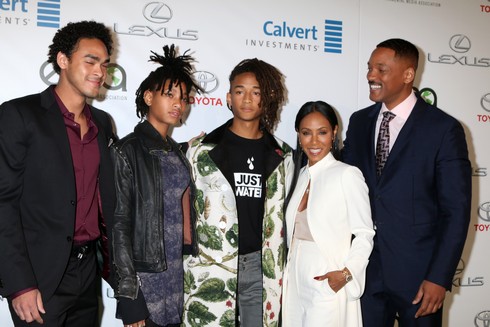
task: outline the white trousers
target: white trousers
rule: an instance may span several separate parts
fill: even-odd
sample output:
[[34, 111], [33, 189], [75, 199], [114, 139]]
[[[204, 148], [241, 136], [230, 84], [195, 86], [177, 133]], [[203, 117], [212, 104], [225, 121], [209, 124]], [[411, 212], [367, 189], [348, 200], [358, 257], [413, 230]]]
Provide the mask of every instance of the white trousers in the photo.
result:
[[330, 287], [327, 280], [319, 281], [315, 280], [314, 277], [324, 275], [330, 270], [316, 243], [302, 240], [294, 239], [290, 250], [289, 257], [285, 273], [282, 311], [283, 317], [283, 327], [340, 327], [340, 321], [339, 299], [337, 295]]

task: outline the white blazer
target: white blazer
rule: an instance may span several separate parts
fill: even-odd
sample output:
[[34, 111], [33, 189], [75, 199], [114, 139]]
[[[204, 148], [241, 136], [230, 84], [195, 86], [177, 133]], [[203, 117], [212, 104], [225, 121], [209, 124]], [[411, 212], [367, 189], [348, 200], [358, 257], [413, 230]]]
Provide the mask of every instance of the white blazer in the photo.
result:
[[[365, 272], [373, 246], [374, 233], [367, 186], [359, 169], [336, 160], [330, 153], [312, 166], [305, 166], [300, 172], [299, 178], [286, 213], [287, 233], [288, 237], [287, 242], [289, 248], [292, 240], [295, 219], [301, 199], [310, 181], [310, 188], [307, 206], [307, 221], [313, 238], [329, 265], [329, 271], [340, 270], [347, 266], [354, 279], [336, 294], [347, 301], [355, 301], [363, 294], [365, 283]], [[352, 235], [356, 236], [353, 240]]]

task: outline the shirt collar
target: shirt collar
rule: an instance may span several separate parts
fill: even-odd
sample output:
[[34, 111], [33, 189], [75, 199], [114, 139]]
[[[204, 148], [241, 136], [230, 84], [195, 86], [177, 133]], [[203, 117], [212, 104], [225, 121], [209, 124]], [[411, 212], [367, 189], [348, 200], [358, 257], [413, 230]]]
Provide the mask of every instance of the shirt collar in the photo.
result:
[[[53, 88], [53, 93], [55, 97], [57, 103], [63, 116], [71, 120], [74, 120], [74, 114], [70, 112], [69, 111], [64, 104], [61, 99], [57, 94], [55, 90], [55, 88]], [[84, 114], [87, 119], [88, 123], [92, 121], [92, 117], [91, 112], [87, 103], [86, 102], [83, 111]]]
[[[396, 115], [396, 117], [401, 118], [406, 121], [408, 118], [417, 101], [417, 98], [414, 92], [412, 91], [410, 95], [403, 101], [391, 110], [392, 113]], [[384, 103], [383, 102], [379, 115], [382, 116], [384, 112], [388, 111], [388, 109]]]

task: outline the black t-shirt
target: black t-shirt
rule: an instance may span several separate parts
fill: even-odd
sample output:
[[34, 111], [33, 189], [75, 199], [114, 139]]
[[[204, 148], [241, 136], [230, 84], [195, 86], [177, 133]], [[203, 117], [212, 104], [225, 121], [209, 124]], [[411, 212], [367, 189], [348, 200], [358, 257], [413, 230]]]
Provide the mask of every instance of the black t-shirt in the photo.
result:
[[239, 227], [239, 254], [247, 254], [261, 249], [262, 245], [262, 225], [264, 210], [265, 188], [265, 181], [263, 180], [264, 170], [264, 161], [265, 145], [263, 137], [259, 139], [248, 139], [240, 137], [229, 130], [224, 134], [226, 147], [229, 158], [230, 176], [226, 176], [229, 181], [232, 181], [232, 186], [235, 193]]

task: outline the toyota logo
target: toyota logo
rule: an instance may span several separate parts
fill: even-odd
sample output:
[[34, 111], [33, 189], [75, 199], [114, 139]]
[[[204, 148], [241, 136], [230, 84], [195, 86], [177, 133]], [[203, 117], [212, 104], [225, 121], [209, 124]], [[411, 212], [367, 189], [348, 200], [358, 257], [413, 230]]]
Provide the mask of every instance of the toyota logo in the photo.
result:
[[481, 105], [484, 110], [488, 112], [490, 112], [490, 93], [488, 93], [483, 96], [482, 95], [481, 101]]
[[490, 221], [490, 202], [486, 202], [482, 204], [481, 204], [479, 208], [478, 209], [478, 214], [481, 219], [485, 221]]
[[214, 91], [218, 88], [219, 84], [217, 77], [212, 73], [211, 72], [203, 71], [196, 71], [193, 75], [198, 85], [202, 88], [203, 88], [206, 93], [210, 93]]
[[489, 327], [490, 325], [490, 311], [488, 310], [478, 313], [475, 317], [474, 322], [476, 327]]

